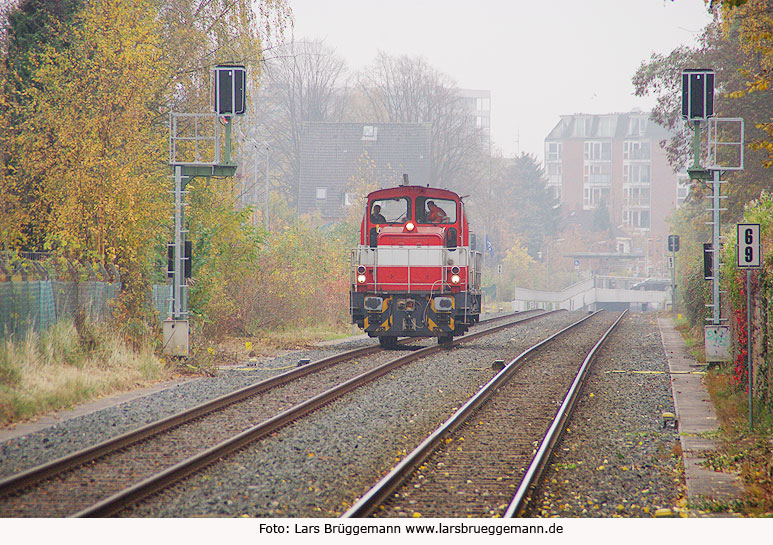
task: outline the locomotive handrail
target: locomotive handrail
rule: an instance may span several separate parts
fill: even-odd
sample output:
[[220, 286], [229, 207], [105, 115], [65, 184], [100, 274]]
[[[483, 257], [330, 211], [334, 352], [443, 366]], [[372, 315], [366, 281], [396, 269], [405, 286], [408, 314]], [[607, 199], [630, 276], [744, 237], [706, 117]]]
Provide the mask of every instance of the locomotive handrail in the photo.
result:
[[[407, 286], [407, 290], [423, 288], [429, 288], [436, 280], [418, 283], [413, 282], [411, 278], [412, 268], [440, 268], [442, 282], [447, 283], [445, 279], [451, 267], [469, 268], [465, 284], [470, 291], [475, 292], [480, 291], [481, 269], [480, 264], [481, 252], [462, 246], [452, 249], [441, 246], [386, 246], [372, 247], [365, 245], [359, 245], [351, 250], [350, 285], [356, 286], [357, 267], [364, 265], [373, 268], [374, 290], [394, 288], [396, 286]], [[386, 266], [398, 266], [406, 269], [407, 279], [394, 282], [385, 282], [379, 278], [379, 269]], [[401, 262], [393, 264], [383, 264], [381, 260], [390, 254], [401, 257]], [[448, 264], [448, 255], [451, 251], [456, 258], [452, 264]], [[426, 259], [416, 259], [422, 253]]]

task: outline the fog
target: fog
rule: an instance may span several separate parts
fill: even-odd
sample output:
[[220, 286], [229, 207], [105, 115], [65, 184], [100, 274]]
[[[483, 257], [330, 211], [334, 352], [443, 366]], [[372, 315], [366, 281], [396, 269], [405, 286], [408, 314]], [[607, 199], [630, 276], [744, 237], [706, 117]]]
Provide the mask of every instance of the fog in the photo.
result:
[[288, 34], [296, 39], [322, 39], [355, 71], [372, 63], [378, 50], [394, 55], [423, 56], [430, 64], [454, 79], [460, 88], [491, 90], [491, 131], [493, 144], [506, 156], [527, 152], [543, 160], [543, 140], [562, 114], [624, 112], [637, 108], [647, 111], [655, 104], [651, 97], [634, 97], [631, 77], [640, 64], [654, 53], [666, 54], [681, 44], [692, 45], [710, 19], [703, 0], [578, 0], [528, 1], [394, 0], [379, 2], [356, 0], [291, 0], [295, 24]]

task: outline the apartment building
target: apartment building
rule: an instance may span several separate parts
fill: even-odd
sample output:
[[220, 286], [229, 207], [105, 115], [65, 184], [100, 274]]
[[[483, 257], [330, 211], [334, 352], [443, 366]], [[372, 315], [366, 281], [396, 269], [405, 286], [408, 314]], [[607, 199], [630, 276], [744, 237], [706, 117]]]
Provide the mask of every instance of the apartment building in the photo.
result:
[[483, 150], [490, 151], [491, 141], [491, 90], [483, 90], [460, 89], [459, 94], [465, 109], [470, 119], [470, 124], [472, 129], [478, 131], [480, 138], [480, 145]]
[[607, 208], [615, 233], [615, 240], [610, 240], [609, 249], [621, 253], [639, 253], [645, 257], [639, 268], [647, 274], [664, 271], [664, 256], [669, 228], [665, 218], [685, 199], [686, 186], [668, 163], [660, 142], [670, 137], [668, 131], [650, 120], [648, 112], [636, 111], [595, 115], [579, 114], [563, 116], [545, 139], [545, 167], [549, 186], [561, 203], [565, 217], [581, 217], [594, 214], [600, 208]]

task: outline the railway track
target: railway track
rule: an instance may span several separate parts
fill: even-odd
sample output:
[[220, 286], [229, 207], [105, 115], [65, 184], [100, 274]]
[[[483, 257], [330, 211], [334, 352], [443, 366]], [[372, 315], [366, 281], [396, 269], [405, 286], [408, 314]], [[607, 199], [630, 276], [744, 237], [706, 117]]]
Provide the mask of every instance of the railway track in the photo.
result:
[[538, 480], [552, 448], [563, 429], [595, 353], [625, 313], [616, 318], [597, 313], [581, 320], [528, 349], [512, 361], [475, 395], [346, 512], [343, 517], [464, 517], [517, 516], [524, 508], [530, 491]]
[[[300, 367], [221, 397], [179, 414], [0, 481], [0, 511], [6, 516], [109, 516], [126, 506], [183, 478], [187, 475], [313, 411], [334, 399], [399, 366], [446, 348], [438, 345], [416, 350], [394, 358], [395, 352], [386, 352], [376, 345], [340, 354]], [[460, 338], [456, 342], [467, 342], [485, 334], [548, 314], [544, 313], [522, 313], [515, 315], [495, 318], [481, 323], [491, 327]], [[291, 397], [282, 387], [313, 375], [307, 388], [299, 388]], [[339, 363], [376, 354], [364, 372], [365, 365], [335, 367]], [[275, 393], [279, 401], [265, 402], [268, 393]], [[347, 367], [348, 379], [334, 370]], [[329, 374], [327, 380], [318, 380], [325, 373]], [[522, 318], [515, 321], [507, 321], [513, 317]]]

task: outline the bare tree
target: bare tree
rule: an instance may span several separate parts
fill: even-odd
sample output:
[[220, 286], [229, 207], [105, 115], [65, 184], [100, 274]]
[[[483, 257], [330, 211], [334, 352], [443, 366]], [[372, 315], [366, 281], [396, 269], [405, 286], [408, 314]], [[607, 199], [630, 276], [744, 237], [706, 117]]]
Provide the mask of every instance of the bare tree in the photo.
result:
[[304, 122], [340, 121], [345, 107], [346, 66], [344, 61], [335, 55], [334, 50], [320, 41], [291, 42], [277, 49], [274, 56], [266, 63], [260, 88], [254, 101], [256, 123], [247, 136], [255, 140], [268, 143], [271, 150], [271, 171], [274, 176], [274, 187], [286, 194], [291, 203], [297, 196], [300, 173], [301, 133]]
[[422, 57], [394, 56], [379, 52], [374, 63], [359, 76], [358, 86], [362, 94], [366, 96], [371, 109], [371, 114], [379, 122], [425, 122], [431, 124], [431, 180], [433, 184], [442, 184], [451, 187], [463, 188], [466, 168], [473, 155], [480, 153], [480, 131], [476, 129], [472, 115], [451, 78], [432, 67]]

